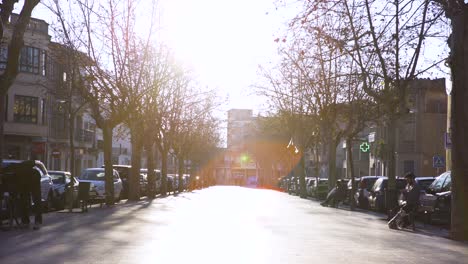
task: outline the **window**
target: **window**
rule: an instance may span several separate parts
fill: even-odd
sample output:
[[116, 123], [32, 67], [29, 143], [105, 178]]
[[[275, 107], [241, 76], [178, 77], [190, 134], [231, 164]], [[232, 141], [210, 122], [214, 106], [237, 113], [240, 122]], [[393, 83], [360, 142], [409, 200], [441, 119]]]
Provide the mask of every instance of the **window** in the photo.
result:
[[405, 160], [403, 164], [404, 171], [403, 171], [404, 173], [409, 172], [414, 172], [415, 166], [414, 160]]
[[446, 192], [446, 191], [450, 191], [451, 189], [451, 174], [449, 173], [447, 173], [446, 180], [445, 180], [441, 189], [441, 191]]
[[435, 192], [440, 192], [440, 191], [442, 188], [447, 176], [447, 173], [445, 173], [441, 175], [431, 184], [430, 189], [431, 189]]
[[42, 120], [42, 124], [45, 125], [46, 123], [46, 100], [44, 99], [42, 99], [41, 104], [41, 108]]
[[36, 97], [23, 96], [19, 95], [15, 95], [14, 104], [14, 121], [16, 122], [27, 123], [37, 123], [38, 105], [38, 98]]
[[439, 99], [430, 99], [426, 104], [426, 113], [440, 113], [444, 114], [447, 113], [447, 105], [446, 101]]
[[46, 76], [47, 72], [47, 60], [46, 51], [42, 50], [41, 51], [41, 72], [42, 76]]
[[20, 71], [22, 72], [26, 72], [30, 73], [39, 74], [40, 62], [40, 50], [37, 48], [26, 46], [21, 50], [20, 59]]
[[2, 45], [1, 47], [0, 45], [0, 69], [5, 69], [6, 67], [8, 55], [8, 49], [7, 47]]

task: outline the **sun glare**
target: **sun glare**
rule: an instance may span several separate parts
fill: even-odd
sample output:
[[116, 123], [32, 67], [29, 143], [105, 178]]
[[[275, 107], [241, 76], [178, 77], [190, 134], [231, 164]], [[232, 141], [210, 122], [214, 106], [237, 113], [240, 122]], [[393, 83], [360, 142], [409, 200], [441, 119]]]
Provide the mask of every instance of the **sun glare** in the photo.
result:
[[171, 1], [165, 0], [162, 4], [162, 23], [164, 38], [177, 57], [194, 70], [203, 83], [214, 88], [220, 89], [220, 93], [230, 94], [232, 104], [242, 106], [249, 91], [257, 76], [257, 66], [270, 60], [275, 51], [274, 34], [277, 23], [272, 22], [272, 17], [265, 14], [273, 7], [270, 1], [248, 1], [244, 0], [227, 2], [227, 1], [206, 0], [194, 1], [179, 0]]

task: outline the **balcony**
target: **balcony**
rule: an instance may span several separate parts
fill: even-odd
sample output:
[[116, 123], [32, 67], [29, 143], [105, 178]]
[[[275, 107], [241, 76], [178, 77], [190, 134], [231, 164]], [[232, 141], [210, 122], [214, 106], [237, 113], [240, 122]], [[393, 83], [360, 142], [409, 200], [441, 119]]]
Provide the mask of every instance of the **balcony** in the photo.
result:
[[75, 132], [75, 139], [77, 142], [84, 143], [93, 143], [95, 138], [95, 132], [93, 131], [88, 130], [84, 129], [76, 129]]

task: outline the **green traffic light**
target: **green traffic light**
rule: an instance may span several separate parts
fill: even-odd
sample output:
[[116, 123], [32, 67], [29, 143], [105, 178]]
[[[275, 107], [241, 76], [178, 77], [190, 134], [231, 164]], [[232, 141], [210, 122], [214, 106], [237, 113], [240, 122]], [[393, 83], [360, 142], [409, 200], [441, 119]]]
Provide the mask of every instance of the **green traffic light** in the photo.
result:
[[243, 162], [247, 162], [249, 158], [248, 157], [246, 154], [242, 154], [244, 155], [241, 155], [241, 161]]

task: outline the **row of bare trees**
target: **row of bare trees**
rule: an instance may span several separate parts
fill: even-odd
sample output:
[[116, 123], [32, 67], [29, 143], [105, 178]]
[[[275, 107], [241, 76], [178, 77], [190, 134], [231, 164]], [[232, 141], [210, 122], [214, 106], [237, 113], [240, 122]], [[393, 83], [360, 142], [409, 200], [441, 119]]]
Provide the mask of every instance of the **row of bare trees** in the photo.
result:
[[[103, 133], [103, 142], [106, 189], [106, 204], [113, 204], [112, 149], [113, 130], [122, 124], [129, 131], [132, 148], [132, 167], [128, 182], [128, 199], [137, 201], [140, 197], [140, 177], [141, 159], [143, 151], [147, 153], [149, 197], [156, 196], [156, 155], [159, 154], [162, 161], [162, 195], [166, 194], [166, 180], [168, 155], [173, 155], [177, 158], [179, 166], [179, 178], [183, 175], [186, 161], [191, 161], [191, 168], [200, 167], [206, 160], [198, 156], [199, 149], [213, 149], [218, 145], [217, 121], [211, 114], [215, 104], [214, 93], [197, 89], [189, 71], [175, 60], [168, 49], [154, 44], [153, 19], [156, 13], [156, 2], [148, 2], [143, 6], [137, 1], [130, 0], [122, 1], [99, 1], [83, 0], [64, 7], [59, 1], [52, 1], [48, 6], [58, 19], [55, 28], [57, 41], [65, 52], [56, 58], [64, 64], [69, 92], [67, 100], [70, 113], [75, 113], [79, 108], [90, 113]], [[140, 17], [147, 18], [144, 29], [138, 27]], [[136, 13], [147, 12], [146, 16], [136, 16]], [[85, 105], [79, 104], [84, 99]], [[70, 125], [74, 121], [70, 117]]]
[[[412, 81], [422, 76], [430, 76], [444, 70], [444, 62], [450, 66], [454, 83], [452, 95], [458, 94], [457, 98], [462, 98], [468, 89], [460, 74], [465, 68], [467, 47], [466, 40], [467, 4], [462, 1], [398, 0], [393, 1], [367, 0], [362, 1], [348, 0], [332, 1], [303, 1], [301, 10], [291, 22], [287, 34], [277, 40], [282, 60], [274, 70], [262, 70], [268, 83], [259, 90], [270, 98], [273, 111], [276, 115], [285, 116], [283, 126], [301, 151], [322, 147], [327, 150], [329, 183], [334, 186], [336, 180], [335, 171], [336, 147], [340, 140], [346, 140], [349, 154], [351, 143], [360, 132], [372, 123], [381, 122], [389, 129], [386, 150], [389, 179], [387, 195], [395, 199], [387, 199], [389, 209], [396, 201], [396, 159], [395, 154], [396, 128], [401, 117], [408, 113], [407, 96]], [[452, 231], [455, 239], [468, 239], [468, 218], [466, 200], [468, 194], [467, 183], [468, 175], [466, 155], [466, 111], [461, 108], [462, 102], [455, 102], [452, 109], [453, 167], [452, 177], [454, 184], [453, 190]], [[448, 60], [443, 45], [448, 38], [446, 17], [452, 22], [452, 34], [449, 40], [451, 54]], [[304, 196], [304, 172], [300, 174], [301, 191]], [[310, 124], [304, 125], [305, 119], [309, 119]]]

